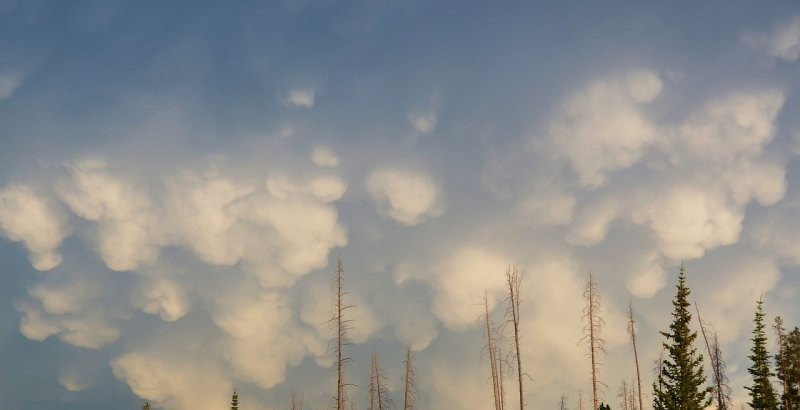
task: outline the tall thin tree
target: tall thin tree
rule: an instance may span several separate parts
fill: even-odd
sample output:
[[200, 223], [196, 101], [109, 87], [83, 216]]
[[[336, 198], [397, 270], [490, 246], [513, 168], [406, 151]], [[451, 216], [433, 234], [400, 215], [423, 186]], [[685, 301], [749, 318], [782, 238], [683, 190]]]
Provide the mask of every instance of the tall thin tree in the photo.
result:
[[752, 385], [744, 387], [749, 391], [751, 399], [750, 406], [754, 409], [774, 410], [778, 408], [778, 401], [770, 379], [771, 373], [769, 362], [769, 354], [766, 347], [767, 339], [765, 329], [763, 307], [763, 299], [757, 301], [754, 323], [754, 327], [752, 340], [753, 344], [749, 358], [753, 364], [747, 369], [753, 379]]
[[234, 389], [234, 391], [232, 395], [231, 408], [231, 410], [238, 410], [239, 408], [239, 404], [238, 393], [236, 389]]
[[786, 331], [784, 327], [782, 318], [778, 315], [774, 321], [773, 329], [774, 329], [776, 336], [776, 342], [778, 350], [776, 357], [776, 367], [778, 378], [781, 382], [783, 392], [782, 395], [783, 409], [792, 409], [790, 395], [788, 394], [789, 386], [786, 379], [783, 375], [787, 374], [787, 363], [785, 351], [786, 343]]
[[[723, 376], [721, 373], [721, 366], [716, 362], [721, 359], [721, 354], [717, 354], [712, 347], [712, 343], [707, 328], [709, 324], [703, 321], [699, 309], [697, 302], [695, 300], [695, 305], [698, 321], [710, 361], [714, 383], [714, 388], [712, 392], [716, 398], [718, 410], [727, 410], [727, 401], [725, 398], [725, 391], [723, 388]], [[715, 349], [719, 348], [717, 344]]]
[[628, 321], [627, 328], [629, 336], [631, 337], [631, 341], [634, 354], [637, 382], [637, 392], [639, 407], [642, 410], [644, 409], [643, 405], [641, 381], [640, 369], [636, 339], [637, 333], [637, 325], [632, 301], [629, 298]]
[[373, 378], [372, 382], [374, 387], [374, 403], [371, 405], [377, 410], [391, 410], [393, 406], [391, 399], [383, 369], [380, 367], [377, 354], [373, 351], [372, 358], [372, 372]]
[[516, 266], [509, 266], [506, 272], [506, 279], [508, 291], [507, 323], [511, 324], [513, 331], [512, 355], [515, 360], [518, 380], [519, 402], [519, 409], [523, 410], [525, 406], [524, 395], [524, 389], [523, 378], [528, 375], [523, 371], [520, 346], [521, 342], [520, 316], [521, 300], [520, 293], [522, 281], [522, 276]]
[[606, 385], [599, 378], [599, 368], [600, 364], [599, 357], [601, 353], [605, 353], [605, 348], [606, 342], [600, 335], [605, 323], [601, 316], [601, 301], [596, 282], [593, 274], [590, 270], [589, 277], [584, 292], [585, 303], [584, 314], [584, 337], [580, 340], [588, 346], [588, 355], [591, 361], [591, 375], [593, 398], [593, 409], [598, 410], [600, 403], [600, 390]]
[[485, 290], [484, 299], [484, 309], [483, 318], [486, 336], [486, 343], [484, 349], [484, 353], [488, 358], [490, 366], [490, 371], [492, 383], [494, 404], [495, 410], [502, 410], [501, 383], [502, 385], [501, 377], [502, 379], [501, 369], [498, 368], [499, 364], [498, 349], [495, 338], [495, 329], [490, 318], [488, 304], [488, 297]]
[[404, 386], [404, 399], [403, 410], [412, 410], [415, 408], [415, 404], [418, 397], [418, 392], [416, 382], [416, 370], [413, 364], [414, 356], [410, 346], [407, 347], [406, 357], [404, 362], [405, 370], [405, 374], [403, 378]]
[[337, 382], [337, 392], [335, 397], [336, 403], [336, 410], [345, 410], [345, 406], [347, 401], [347, 395], [345, 389], [348, 385], [345, 380], [345, 366], [352, 360], [344, 354], [344, 348], [350, 344], [347, 334], [351, 324], [351, 320], [345, 318], [345, 312], [354, 306], [344, 303], [344, 297], [349, 293], [344, 290], [344, 270], [341, 258], [338, 258], [333, 281], [334, 299], [334, 311], [331, 323], [335, 326], [336, 332], [334, 343], [334, 347], [336, 358]]

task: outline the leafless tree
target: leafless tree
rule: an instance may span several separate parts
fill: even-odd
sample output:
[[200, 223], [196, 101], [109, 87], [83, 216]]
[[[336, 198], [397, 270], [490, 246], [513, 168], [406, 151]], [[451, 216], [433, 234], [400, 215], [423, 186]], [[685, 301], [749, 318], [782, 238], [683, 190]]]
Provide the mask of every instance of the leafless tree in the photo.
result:
[[712, 372], [714, 383], [713, 391], [717, 401], [719, 410], [728, 410], [728, 399], [726, 399], [726, 392], [728, 389], [725, 382], [725, 378], [723, 370], [724, 364], [718, 343], [716, 343], [716, 333], [710, 334], [710, 324], [702, 320], [697, 302], [695, 300], [695, 306], [701, 331], [707, 350], [711, 364]]
[[300, 400], [299, 403], [297, 402], [295, 390], [296, 389], [292, 388], [291, 395], [291, 409], [294, 410], [303, 410], [304, 400], [304, 394], [301, 392]]
[[485, 291], [484, 298], [484, 309], [483, 318], [486, 335], [486, 343], [484, 347], [484, 355], [487, 356], [490, 364], [490, 371], [493, 389], [493, 395], [495, 410], [503, 410], [504, 401], [502, 395], [502, 381], [503, 377], [502, 370], [502, 359], [500, 355], [499, 347], [495, 336], [497, 331], [493, 325], [489, 314], [488, 301], [488, 297]]
[[404, 386], [404, 401], [403, 410], [413, 410], [415, 407], [415, 403], [418, 397], [418, 392], [416, 384], [416, 371], [413, 365], [414, 357], [410, 346], [408, 346], [404, 363], [405, 367], [405, 374], [403, 378]]
[[506, 272], [508, 291], [507, 323], [512, 325], [513, 331], [512, 357], [515, 359], [518, 379], [518, 383], [520, 410], [525, 408], [523, 378], [528, 375], [523, 371], [520, 348], [520, 309], [521, 305], [520, 292], [522, 281], [522, 275], [515, 266], [509, 266]]
[[629, 406], [629, 391], [627, 383], [623, 378], [618, 395], [621, 400], [620, 405], [620, 410], [632, 410]]
[[567, 396], [564, 394], [562, 394], [560, 400], [559, 406], [559, 410], [567, 410]]
[[634, 310], [632, 305], [632, 301], [629, 300], [628, 319], [627, 330], [630, 337], [634, 354], [637, 382], [637, 392], [639, 408], [643, 410], [643, 405], [641, 381], [640, 368], [639, 363], [637, 346], [636, 342], [637, 328]]
[[373, 352], [372, 357], [372, 367], [371, 390], [375, 399], [371, 401], [371, 410], [391, 410], [393, 407], [389, 391], [386, 385], [384, 373], [378, 362], [378, 358], [377, 354]]
[[352, 360], [344, 354], [344, 348], [350, 344], [347, 334], [351, 324], [351, 320], [345, 318], [345, 312], [354, 306], [344, 303], [343, 299], [349, 293], [344, 290], [344, 280], [343, 276], [344, 270], [342, 261], [339, 258], [333, 281], [333, 288], [335, 296], [334, 309], [333, 316], [330, 321], [336, 329], [334, 350], [336, 357], [337, 379], [337, 392], [335, 397], [337, 410], [345, 410], [346, 406], [347, 398], [345, 387], [350, 385], [346, 383], [344, 372], [345, 365]]
[[591, 360], [591, 373], [593, 396], [593, 409], [598, 410], [600, 402], [600, 389], [607, 386], [599, 379], [599, 373], [598, 369], [601, 364], [599, 360], [600, 354], [606, 352], [605, 348], [606, 342], [600, 335], [605, 323], [600, 315], [601, 301], [597, 288], [597, 284], [591, 271], [584, 292], [584, 296], [586, 303], [584, 310], [584, 319], [586, 323], [584, 327], [584, 336], [580, 341], [587, 344], [589, 348], [588, 355]]

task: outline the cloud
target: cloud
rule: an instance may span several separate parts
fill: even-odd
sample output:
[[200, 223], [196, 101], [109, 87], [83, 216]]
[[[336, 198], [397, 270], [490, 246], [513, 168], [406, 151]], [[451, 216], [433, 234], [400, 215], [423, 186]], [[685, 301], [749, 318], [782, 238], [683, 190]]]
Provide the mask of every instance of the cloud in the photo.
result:
[[31, 263], [37, 270], [44, 271], [53, 269], [61, 263], [62, 257], [58, 250], [62, 242], [70, 233], [66, 216], [59, 208], [52, 199], [42, 194], [32, 187], [25, 185], [12, 185], [0, 190], [0, 233], [11, 241], [22, 242], [28, 250]]
[[795, 16], [791, 18], [775, 25], [769, 33], [746, 33], [743, 37], [743, 42], [752, 47], [762, 50], [772, 57], [791, 62], [797, 61], [800, 56], [800, 16]]
[[297, 88], [289, 91], [284, 100], [284, 104], [288, 107], [303, 108], [311, 108], [314, 106], [316, 97], [314, 89], [310, 88]]
[[0, 100], [10, 99], [14, 94], [24, 83], [24, 76], [18, 73], [10, 72], [0, 73]]
[[436, 217], [442, 214], [441, 195], [434, 181], [428, 176], [419, 172], [394, 168], [382, 168], [374, 171], [367, 177], [366, 184], [369, 193], [379, 211], [386, 214], [391, 218], [402, 225], [412, 226], [420, 223], [427, 217]]
[[311, 159], [314, 165], [321, 168], [330, 167], [335, 167], [339, 165], [340, 160], [338, 156], [329, 148], [323, 146], [317, 145], [312, 149]]
[[618, 170], [627, 168], [641, 160], [647, 146], [657, 139], [657, 129], [647, 117], [644, 111], [646, 105], [654, 100], [661, 92], [663, 85], [657, 74], [647, 70], [637, 70], [610, 79], [600, 80], [592, 83], [566, 100], [547, 130], [547, 134], [555, 146], [556, 152], [567, 159], [583, 186], [596, 188], [606, 183], [608, 174]]

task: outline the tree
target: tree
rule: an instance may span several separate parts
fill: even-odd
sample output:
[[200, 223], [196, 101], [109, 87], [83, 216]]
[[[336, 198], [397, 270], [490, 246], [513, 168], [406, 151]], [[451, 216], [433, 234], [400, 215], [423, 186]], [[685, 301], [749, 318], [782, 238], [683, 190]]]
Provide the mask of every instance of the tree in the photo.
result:
[[296, 395], [294, 388], [293, 387], [291, 394], [291, 410], [303, 410], [304, 400], [304, 393], [301, 392], [300, 400], [299, 403], [297, 402]]
[[416, 383], [416, 371], [413, 365], [414, 357], [410, 346], [407, 346], [406, 358], [404, 362], [405, 370], [405, 374], [403, 378], [404, 386], [404, 401], [403, 410], [413, 410], [415, 407], [415, 403], [418, 397], [418, 393]]
[[667, 358], [661, 363], [659, 373], [653, 387], [654, 393], [654, 399], [653, 406], [655, 410], [700, 410], [710, 405], [711, 401], [709, 395], [711, 388], [702, 386], [706, 383], [706, 378], [703, 373], [703, 358], [693, 346], [698, 332], [692, 332], [689, 326], [692, 317], [689, 310], [690, 304], [688, 300], [690, 291], [686, 284], [685, 269], [681, 263], [676, 295], [672, 303], [674, 308], [672, 315], [673, 320], [668, 332], [660, 332], [665, 338], [663, 345], [667, 353]]
[[231, 408], [231, 410], [239, 410], [239, 405], [238, 394], [236, 389], [234, 389], [234, 391], [232, 395]]
[[149, 410], [151, 409], [151, 405], [150, 405], [149, 401], [146, 401], [145, 405], [142, 408], [142, 410]]
[[769, 354], [766, 347], [767, 340], [765, 331], [763, 307], [763, 299], [758, 299], [756, 307], [753, 335], [752, 339], [753, 345], [751, 349], [751, 355], [748, 356], [752, 363], [751, 367], [748, 370], [753, 379], [753, 385], [744, 387], [749, 391], [751, 399], [750, 406], [754, 409], [774, 410], [778, 408], [778, 400], [770, 379], [771, 374], [769, 360]]
[[581, 341], [587, 344], [589, 348], [588, 356], [591, 358], [591, 375], [593, 395], [593, 410], [599, 410], [599, 396], [600, 388], [606, 385], [599, 380], [599, 374], [598, 369], [600, 365], [599, 356], [601, 353], [605, 353], [605, 340], [599, 335], [605, 323], [600, 314], [601, 303], [600, 296], [597, 289], [597, 284], [592, 273], [590, 272], [584, 293], [584, 297], [586, 301], [586, 305], [584, 309], [584, 320], [587, 322], [583, 329], [585, 334]]
[[379, 366], [377, 353], [373, 352], [372, 357], [372, 366], [370, 388], [370, 405], [371, 410], [389, 410], [393, 408], [389, 392], [385, 382], [384, 370]]
[[640, 370], [637, 347], [636, 340], [636, 335], [637, 329], [634, 311], [632, 303], [629, 299], [628, 322], [627, 329], [630, 337], [634, 354], [635, 363], [637, 380], [637, 394], [639, 409], [644, 410], [643, 404], [641, 382]]
[[[716, 332], [713, 332], [713, 336], [709, 336], [712, 330], [707, 331], [706, 329], [711, 327], [711, 325], [703, 321], [700, 315], [699, 307], [695, 300], [695, 306], [701, 331], [708, 353], [711, 366], [714, 384], [712, 392], [714, 397], [716, 397], [718, 410], [727, 410], [730, 406], [730, 389], [727, 383], [728, 381], [725, 375], [725, 363], [723, 359], [717, 338]], [[709, 338], [713, 337], [713, 341]]]
[[484, 309], [483, 318], [487, 340], [484, 348], [484, 352], [488, 357], [490, 365], [490, 371], [493, 389], [493, 395], [495, 410], [503, 410], [505, 402], [503, 391], [503, 384], [502, 361], [500, 349], [496, 336], [497, 330], [493, 325], [489, 314], [488, 301], [488, 297], [485, 291], [484, 298]]
[[509, 293], [508, 300], [507, 317], [508, 323], [512, 325], [513, 335], [512, 353], [516, 363], [518, 380], [519, 402], [519, 409], [523, 410], [525, 406], [524, 397], [524, 391], [523, 378], [527, 375], [523, 372], [520, 349], [520, 309], [521, 305], [520, 292], [522, 280], [522, 276], [515, 266], [507, 268], [506, 277]]
[[598, 407], [598, 410], [611, 410], [610, 406], [601, 402]]
[[345, 365], [352, 360], [344, 355], [344, 349], [349, 343], [347, 336], [351, 321], [345, 318], [345, 312], [353, 306], [344, 303], [343, 299], [348, 293], [344, 291], [343, 264], [340, 258], [338, 259], [333, 282], [333, 287], [335, 296], [334, 307], [334, 315], [330, 322], [335, 326], [336, 330], [334, 352], [336, 356], [337, 379], [336, 410], [345, 410], [345, 406], [347, 399], [345, 388], [348, 384], [345, 382], [344, 371]]
[[785, 336], [783, 343], [783, 354], [776, 358], [777, 362], [777, 375], [785, 387], [785, 392], [782, 397], [784, 404], [784, 410], [800, 410], [800, 330], [796, 327]]

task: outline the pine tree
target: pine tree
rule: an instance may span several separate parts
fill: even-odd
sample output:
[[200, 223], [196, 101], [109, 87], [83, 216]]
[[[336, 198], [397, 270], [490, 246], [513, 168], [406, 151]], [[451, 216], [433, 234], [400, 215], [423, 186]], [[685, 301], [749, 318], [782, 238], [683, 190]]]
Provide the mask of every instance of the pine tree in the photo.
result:
[[711, 404], [710, 388], [704, 387], [706, 379], [703, 373], [703, 357], [693, 345], [698, 333], [691, 331], [689, 326], [692, 317], [689, 309], [690, 305], [689, 300], [690, 291], [685, 282], [685, 269], [681, 263], [676, 295], [673, 301], [674, 310], [672, 314], [673, 320], [669, 332], [660, 332], [666, 339], [663, 345], [668, 355], [661, 365], [657, 379], [654, 383], [653, 389], [654, 401], [653, 406], [655, 410], [700, 410]]
[[599, 405], [598, 410], [611, 410], [610, 406], [601, 402]]
[[786, 335], [783, 341], [783, 355], [776, 358], [778, 364], [777, 376], [785, 386], [785, 392], [782, 397], [784, 404], [783, 410], [800, 410], [800, 330], [796, 327]]
[[149, 401], [146, 401], [145, 405], [143, 406], [142, 410], [149, 410], [151, 409], [151, 405], [150, 405]]
[[234, 389], [234, 391], [232, 395], [231, 408], [231, 410], [239, 410], [239, 405], [238, 394], [236, 389]]
[[773, 410], [778, 409], [778, 401], [770, 379], [771, 374], [769, 362], [769, 354], [766, 347], [767, 340], [765, 332], [763, 305], [763, 300], [759, 299], [757, 303], [754, 321], [754, 327], [752, 340], [753, 344], [749, 358], [752, 364], [748, 371], [753, 378], [753, 386], [745, 387], [749, 392], [751, 399], [750, 406], [754, 409], [758, 409]]

